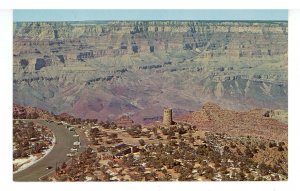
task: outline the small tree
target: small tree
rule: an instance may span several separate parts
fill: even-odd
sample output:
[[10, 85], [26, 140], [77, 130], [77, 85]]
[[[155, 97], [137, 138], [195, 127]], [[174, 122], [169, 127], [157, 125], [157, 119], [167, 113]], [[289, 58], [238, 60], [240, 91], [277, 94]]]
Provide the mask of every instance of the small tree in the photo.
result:
[[144, 146], [145, 145], [145, 141], [142, 139], [140, 139], [139, 142], [141, 146]]
[[112, 166], [114, 165], [112, 161], [108, 161], [107, 165], [108, 164], [110, 167], [114, 167]]
[[161, 129], [161, 130], [163, 134], [164, 135], [168, 135], [168, 130], [164, 128]]
[[61, 168], [64, 169], [67, 167], [67, 164], [64, 162], [63, 161]]
[[284, 151], [284, 150], [283, 146], [279, 146], [278, 149], [278, 151]]
[[276, 141], [272, 141], [270, 142], [269, 143], [269, 148], [272, 148], [277, 146], [275, 142]]
[[189, 142], [193, 144], [195, 140], [194, 137], [190, 137], [189, 140]]
[[154, 135], [157, 135], [158, 131], [157, 133], [157, 128], [155, 127], [154, 126], [153, 131]]

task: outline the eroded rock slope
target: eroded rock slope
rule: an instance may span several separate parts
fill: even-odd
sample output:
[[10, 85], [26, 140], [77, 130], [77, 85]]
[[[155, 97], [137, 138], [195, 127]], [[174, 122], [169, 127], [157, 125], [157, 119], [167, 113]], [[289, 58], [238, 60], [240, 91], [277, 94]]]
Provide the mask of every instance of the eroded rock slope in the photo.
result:
[[181, 21], [153, 21], [137, 22], [116, 21], [112, 22], [54, 22], [14, 23], [14, 102], [20, 104], [40, 107], [55, 113], [67, 112], [81, 118], [97, 118], [101, 120], [114, 120], [123, 115], [129, 115], [136, 122], [148, 122], [159, 120], [163, 106], [172, 107], [176, 116], [195, 110], [204, 102], [213, 101], [226, 108], [241, 110], [256, 108], [287, 109], [288, 86], [287, 79], [288, 60], [287, 55], [288, 39], [288, 27], [287, 22], [227, 22]]

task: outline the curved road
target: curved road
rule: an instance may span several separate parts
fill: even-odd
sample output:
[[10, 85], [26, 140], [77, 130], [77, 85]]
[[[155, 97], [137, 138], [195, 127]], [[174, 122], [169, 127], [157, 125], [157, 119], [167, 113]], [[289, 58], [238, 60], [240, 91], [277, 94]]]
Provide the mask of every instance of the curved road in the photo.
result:
[[[16, 181], [39, 181], [39, 178], [50, 173], [55, 171], [55, 168], [56, 164], [60, 166], [64, 162], [68, 161], [70, 158], [65, 155], [70, 152], [70, 150], [73, 146], [73, 142], [78, 140], [75, 136], [73, 138], [74, 132], [68, 130], [68, 129], [61, 125], [57, 125], [55, 122], [53, 123], [46, 122], [45, 120], [32, 120], [42, 125], [44, 125], [50, 128], [54, 134], [56, 139], [56, 143], [53, 148], [51, 152], [42, 159], [36, 163], [29, 167], [15, 174], [13, 174], [13, 180]], [[51, 166], [54, 168], [47, 170], [49, 169], [45, 169], [49, 166]]]

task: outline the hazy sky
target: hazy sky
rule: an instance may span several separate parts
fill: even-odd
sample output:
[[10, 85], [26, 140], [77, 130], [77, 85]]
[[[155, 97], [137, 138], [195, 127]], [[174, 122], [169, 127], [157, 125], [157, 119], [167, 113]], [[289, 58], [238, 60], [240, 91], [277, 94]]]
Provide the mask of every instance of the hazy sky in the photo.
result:
[[14, 10], [13, 17], [14, 15], [14, 21], [72, 21], [95, 20], [288, 20], [288, 10]]

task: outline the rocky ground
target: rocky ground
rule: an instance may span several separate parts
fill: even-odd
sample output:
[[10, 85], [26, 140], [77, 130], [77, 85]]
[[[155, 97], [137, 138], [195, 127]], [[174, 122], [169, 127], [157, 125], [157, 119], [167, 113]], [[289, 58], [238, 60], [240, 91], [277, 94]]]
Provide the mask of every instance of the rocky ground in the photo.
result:
[[261, 109], [252, 109], [252, 110], [243, 112], [230, 110], [222, 108], [216, 104], [212, 103], [207, 103], [203, 105], [200, 111], [193, 112], [189, 114], [178, 117], [175, 120], [189, 123], [202, 130], [207, 130], [211, 132], [222, 133], [220, 132], [227, 133], [233, 136], [247, 135], [254, 136], [259, 136], [280, 141], [284, 141], [287, 142], [288, 134], [287, 136], [288, 131], [287, 130], [288, 126], [287, 121], [283, 122], [281, 117], [279, 115], [271, 115], [275, 112], [273, 110]]

